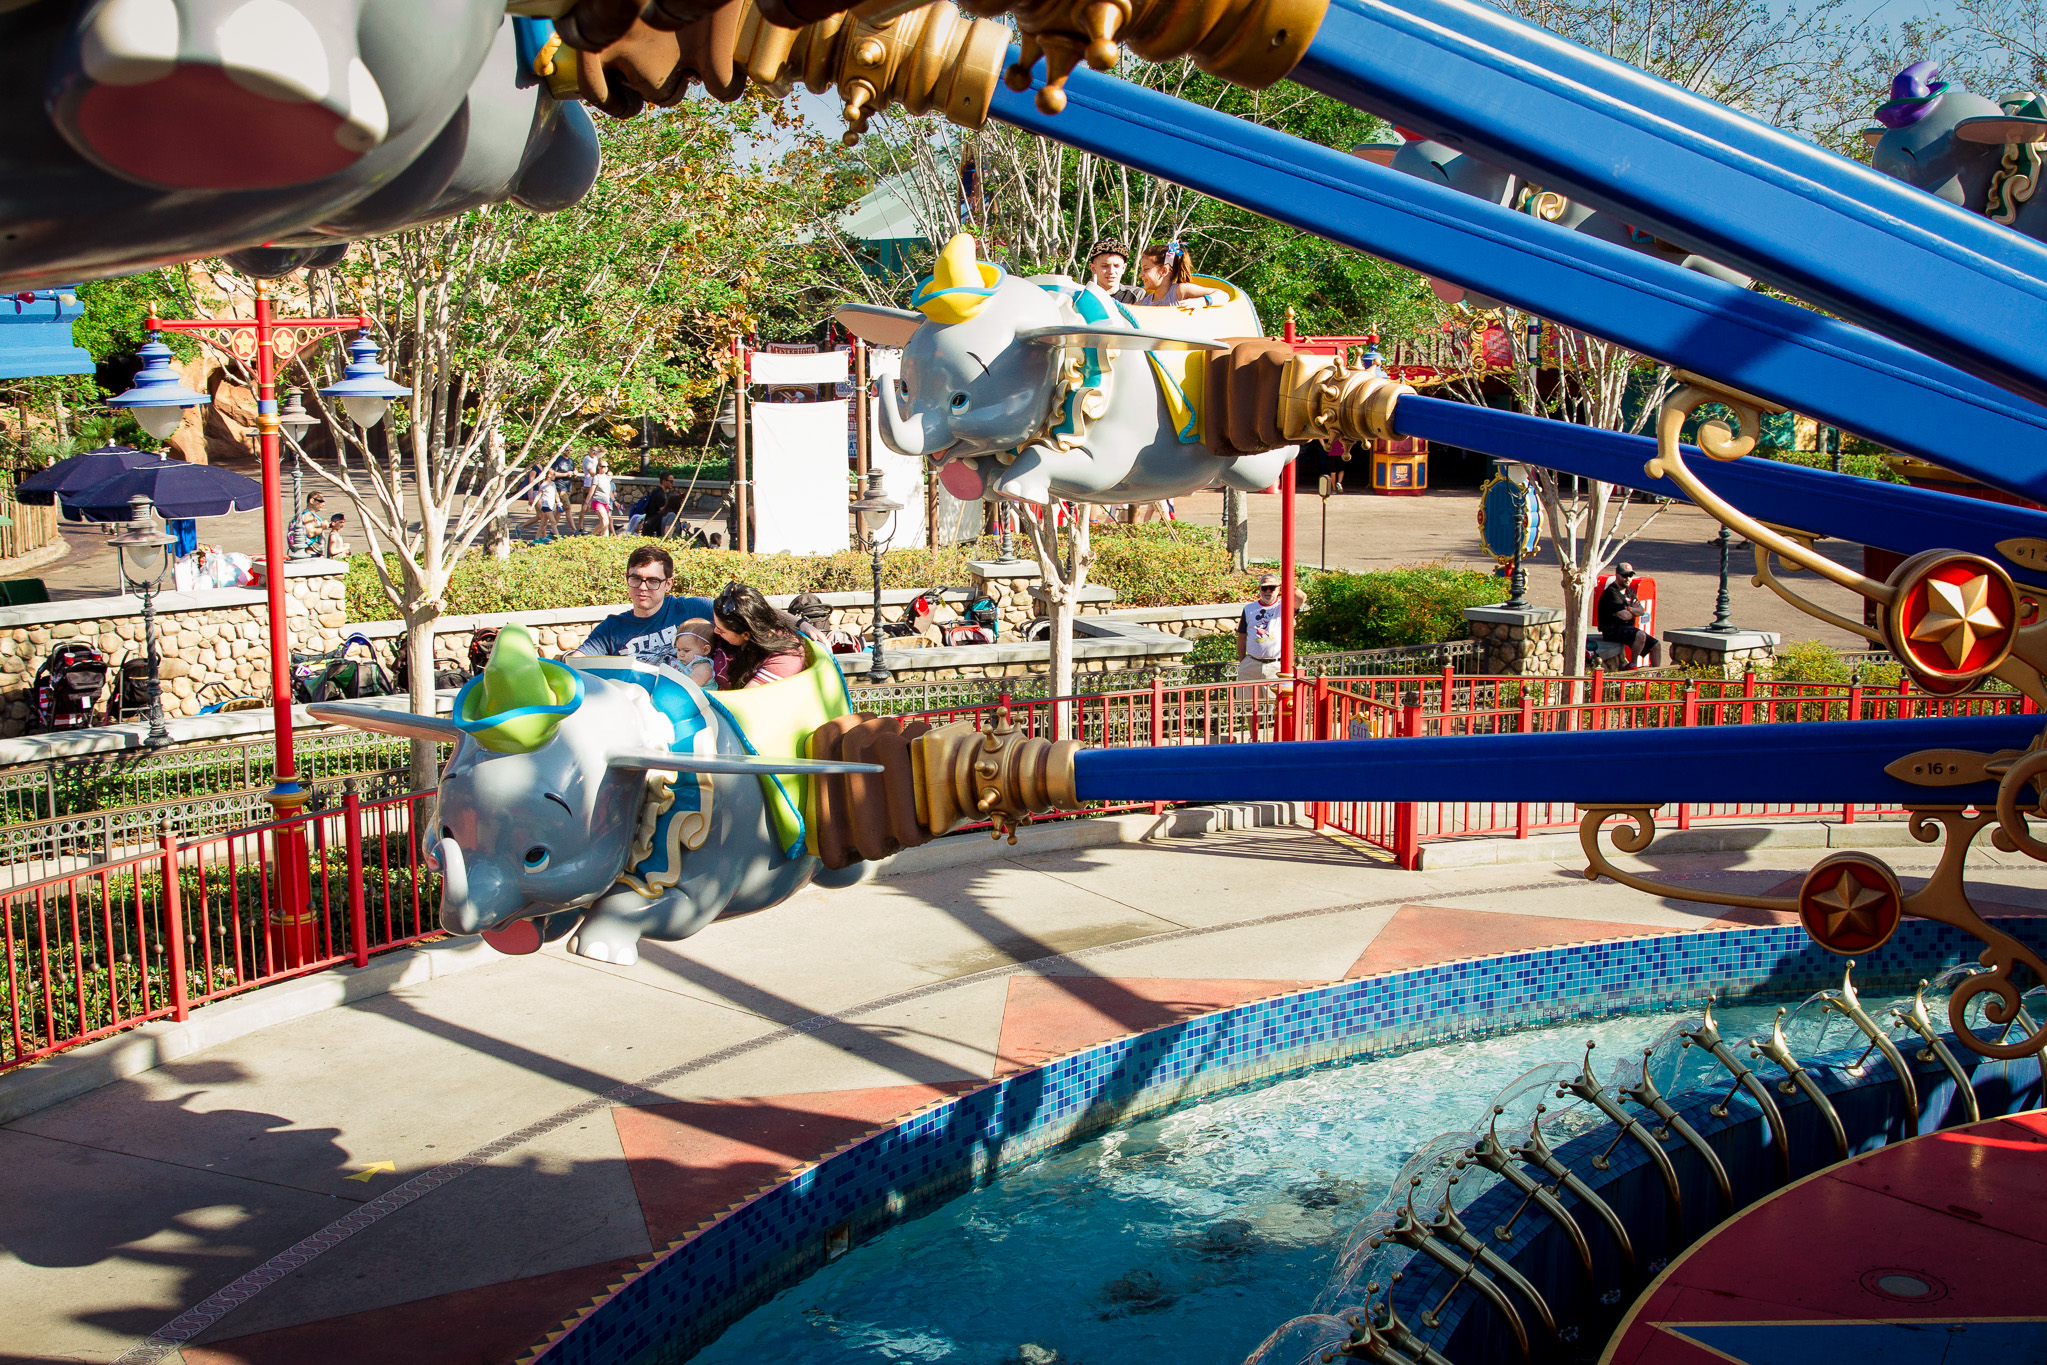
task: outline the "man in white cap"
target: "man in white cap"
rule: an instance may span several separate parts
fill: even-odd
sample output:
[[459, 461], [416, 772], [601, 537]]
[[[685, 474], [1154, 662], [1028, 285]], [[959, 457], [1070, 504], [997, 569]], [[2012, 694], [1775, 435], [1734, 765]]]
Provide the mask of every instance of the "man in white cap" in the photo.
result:
[[1260, 581], [1257, 600], [1244, 605], [1236, 635], [1238, 659], [1236, 678], [1240, 683], [1277, 678], [1281, 659], [1281, 581], [1278, 575], [1267, 573]]

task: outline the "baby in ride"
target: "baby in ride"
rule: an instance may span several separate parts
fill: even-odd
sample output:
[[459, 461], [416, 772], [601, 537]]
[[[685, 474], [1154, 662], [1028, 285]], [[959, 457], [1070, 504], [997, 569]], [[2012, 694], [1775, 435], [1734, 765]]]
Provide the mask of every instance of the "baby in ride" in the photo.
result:
[[677, 628], [671, 665], [708, 690], [716, 690], [716, 666], [711, 654], [716, 643], [711, 621], [703, 618], [689, 618]]

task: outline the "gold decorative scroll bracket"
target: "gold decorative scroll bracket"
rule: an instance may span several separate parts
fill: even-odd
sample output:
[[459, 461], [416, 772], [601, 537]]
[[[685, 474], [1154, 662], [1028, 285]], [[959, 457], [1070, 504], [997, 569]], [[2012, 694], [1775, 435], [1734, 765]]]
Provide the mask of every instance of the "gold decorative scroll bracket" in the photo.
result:
[[[2047, 750], [2035, 750], [2006, 770], [1996, 812], [1955, 806], [1925, 806], [1911, 809], [1907, 829], [1922, 844], [1943, 840], [1939, 862], [1924, 886], [1906, 894], [1887, 865], [1866, 852], [1845, 849], [1820, 860], [1807, 874], [1796, 896], [1752, 896], [1670, 884], [1614, 866], [1599, 837], [1607, 821], [1624, 816], [1632, 825], [1611, 831], [1614, 850], [1631, 856], [1646, 852], [1656, 837], [1654, 806], [1584, 805], [1579, 834], [1590, 880], [1603, 876], [1646, 894], [1698, 903], [1760, 910], [1797, 917], [1820, 945], [1842, 953], [1865, 953], [1883, 945], [1906, 915], [1935, 920], [1979, 939], [1985, 946], [1978, 960], [1988, 971], [1974, 975], [1950, 996], [1949, 1022], [1957, 1038], [1977, 1054], [2001, 1060], [2035, 1056], [2047, 1049], [2047, 1026], [2034, 1027], [2015, 1041], [2005, 1041], [2013, 1024], [2022, 1024], [2021, 992], [2013, 976], [2020, 966], [2047, 983], [2047, 962], [2021, 941], [1987, 923], [1969, 900], [1963, 874], [1969, 849], [1982, 830], [1994, 827], [1993, 841], [1999, 848], [2047, 859], [2047, 845], [2030, 838], [2018, 789], [2047, 778]], [[1996, 998], [1985, 1002], [1985, 1018], [2005, 1031], [1993, 1040], [1977, 1034], [1965, 1020], [1972, 1000], [1987, 992]], [[1843, 930], [1865, 936], [1847, 947], [1839, 936]]]

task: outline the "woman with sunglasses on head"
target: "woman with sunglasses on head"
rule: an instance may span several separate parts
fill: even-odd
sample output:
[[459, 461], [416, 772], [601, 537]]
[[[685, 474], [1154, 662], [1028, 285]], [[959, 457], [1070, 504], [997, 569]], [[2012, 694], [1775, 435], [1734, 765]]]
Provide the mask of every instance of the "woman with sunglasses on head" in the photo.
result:
[[765, 685], [797, 674], [809, 663], [802, 639], [790, 618], [772, 606], [760, 592], [747, 584], [730, 583], [713, 602], [712, 625], [722, 647], [722, 661], [718, 671], [721, 686], [728, 689]]
[[1172, 306], [1189, 312], [1195, 308], [1222, 305], [1230, 296], [1224, 290], [1201, 287], [1192, 283], [1192, 270], [1186, 251], [1177, 239], [1165, 245], [1148, 247], [1140, 256], [1139, 277], [1145, 292], [1136, 302], [1146, 306]]

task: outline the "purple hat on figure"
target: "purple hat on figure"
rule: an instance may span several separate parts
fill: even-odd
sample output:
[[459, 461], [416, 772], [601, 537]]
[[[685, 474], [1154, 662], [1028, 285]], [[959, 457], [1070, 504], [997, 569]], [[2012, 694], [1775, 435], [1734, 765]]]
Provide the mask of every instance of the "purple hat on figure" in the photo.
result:
[[1940, 65], [1932, 60], [1922, 60], [1910, 64], [1894, 77], [1891, 87], [1891, 99], [1876, 110], [1874, 117], [1887, 128], [1896, 129], [1912, 125], [1932, 113], [1949, 84], [1940, 78]]

